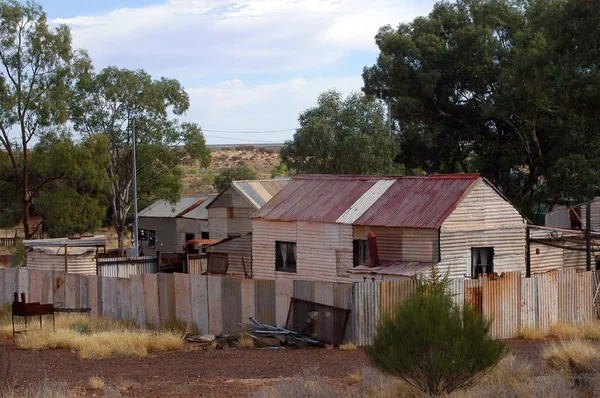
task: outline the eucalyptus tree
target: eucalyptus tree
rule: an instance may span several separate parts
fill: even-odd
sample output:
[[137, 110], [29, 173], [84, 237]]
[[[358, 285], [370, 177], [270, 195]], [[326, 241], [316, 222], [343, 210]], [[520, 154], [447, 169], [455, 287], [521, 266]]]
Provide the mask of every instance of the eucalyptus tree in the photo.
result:
[[140, 209], [158, 199], [168, 200], [173, 203], [179, 199], [182, 189], [182, 171], [178, 166], [184, 159], [198, 162], [202, 168], [210, 164], [210, 154], [199, 126], [193, 123], [180, 123], [172, 115], [182, 115], [189, 107], [189, 97], [180, 83], [174, 79], [154, 79], [143, 70], [132, 70], [109, 67], [99, 72], [82, 75], [76, 85], [76, 92], [72, 101], [72, 120], [76, 130], [84, 136], [104, 135], [108, 140], [109, 148], [105, 155], [108, 163], [104, 174], [109, 186], [110, 205], [112, 209], [114, 226], [119, 238], [119, 251], [123, 251], [123, 242], [133, 204], [132, 131], [135, 125], [136, 136], [138, 193]]

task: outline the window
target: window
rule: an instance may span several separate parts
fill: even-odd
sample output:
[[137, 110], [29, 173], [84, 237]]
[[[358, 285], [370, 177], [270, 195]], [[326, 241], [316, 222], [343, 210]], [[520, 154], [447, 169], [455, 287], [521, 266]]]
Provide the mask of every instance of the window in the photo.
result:
[[201, 239], [209, 239], [209, 232], [201, 232]]
[[368, 240], [353, 240], [353, 265], [354, 267], [365, 264], [369, 261], [368, 244]]
[[195, 238], [195, 234], [191, 233], [186, 233], [185, 236], [185, 242], [187, 242], [191, 240], [194, 240]]
[[227, 218], [229, 219], [233, 219], [234, 217], [234, 208], [232, 207], [228, 207], [227, 210]]
[[286, 242], [276, 241], [276, 271], [292, 272], [296, 272], [296, 242]]
[[472, 277], [476, 279], [481, 274], [489, 274], [493, 273], [493, 263], [494, 249], [491, 247], [482, 247], [478, 248], [471, 248], [471, 265]]

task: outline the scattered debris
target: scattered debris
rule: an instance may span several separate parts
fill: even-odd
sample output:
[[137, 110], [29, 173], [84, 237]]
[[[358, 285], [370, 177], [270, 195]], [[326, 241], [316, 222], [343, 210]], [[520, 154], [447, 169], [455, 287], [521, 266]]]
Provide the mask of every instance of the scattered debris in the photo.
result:
[[249, 317], [250, 323], [251, 324], [243, 326], [248, 326], [253, 331], [249, 334], [255, 342], [255, 345], [259, 347], [276, 348], [281, 348], [285, 346], [305, 347], [310, 346], [323, 346], [322, 342], [302, 335], [294, 331], [279, 327], [269, 325], [258, 322], [255, 318]]

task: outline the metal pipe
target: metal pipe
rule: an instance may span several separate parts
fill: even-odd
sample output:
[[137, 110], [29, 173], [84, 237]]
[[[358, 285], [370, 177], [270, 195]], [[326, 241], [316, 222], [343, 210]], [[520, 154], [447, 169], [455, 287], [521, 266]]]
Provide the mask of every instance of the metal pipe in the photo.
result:
[[589, 201], [586, 205], [586, 270], [591, 272], [591, 204]]
[[136, 152], [136, 146], [135, 123], [135, 117], [132, 120], [132, 164], [133, 186], [133, 193], [134, 199], [133, 203], [134, 219], [133, 223], [134, 241], [134, 245], [136, 248], [136, 250], [139, 250], [138, 245], [138, 217], [137, 194], [137, 175]]
[[531, 246], [530, 229], [528, 225], [526, 228], [526, 277], [529, 278], [531, 277]]

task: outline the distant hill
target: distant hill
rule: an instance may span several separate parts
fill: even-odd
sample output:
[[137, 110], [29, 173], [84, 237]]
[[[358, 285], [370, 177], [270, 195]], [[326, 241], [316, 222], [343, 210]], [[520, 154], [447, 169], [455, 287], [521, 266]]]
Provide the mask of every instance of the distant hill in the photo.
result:
[[239, 166], [252, 166], [257, 172], [259, 178], [270, 178], [272, 169], [280, 163], [279, 151], [284, 144], [245, 144], [243, 145], [209, 145], [212, 158], [210, 167], [207, 169], [200, 169], [197, 164], [182, 164], [181, 166], [184, 171], [184, 194], [209, 192], [213, 189], [208, 185], [211, 175], [216, 175], [220, 169]]

